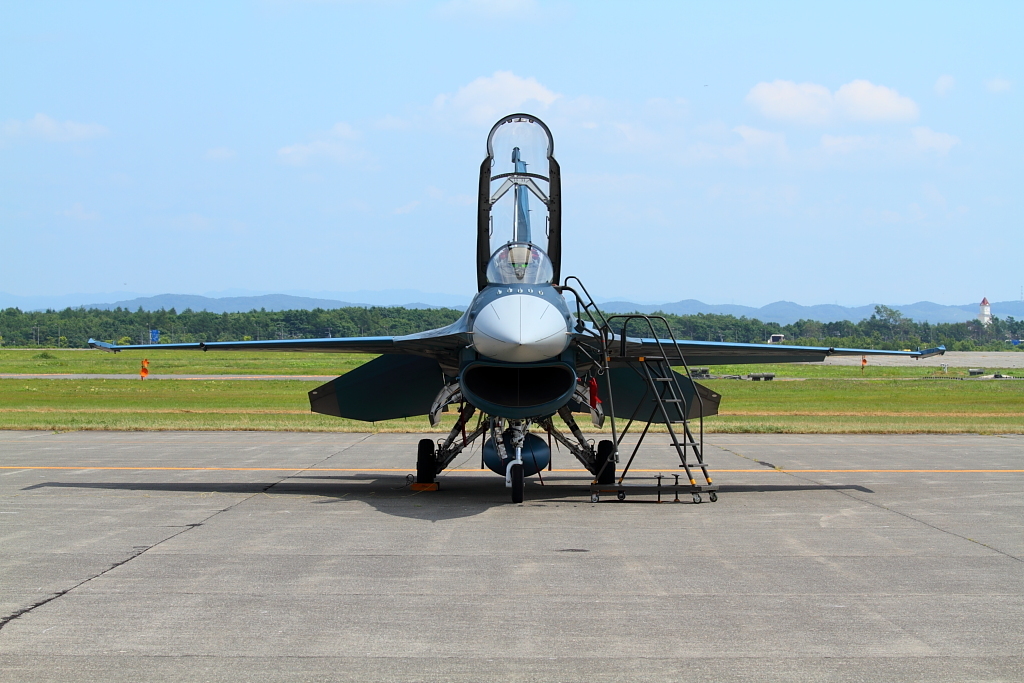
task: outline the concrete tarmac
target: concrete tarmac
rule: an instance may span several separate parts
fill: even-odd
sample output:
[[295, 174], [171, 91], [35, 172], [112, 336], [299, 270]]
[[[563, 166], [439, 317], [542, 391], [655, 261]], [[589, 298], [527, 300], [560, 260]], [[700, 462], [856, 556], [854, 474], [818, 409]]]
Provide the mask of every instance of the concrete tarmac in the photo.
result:
[[[1023, 681], [1024, 667], [1024, 436], [711, 435], [706, 454], [722, 492], [717, 503], [656, 503], [650, 495], [590, 503], [587, 476], [569, 456], [557, 453], [543, 485], [531, 479], [525, 505], [510, 505], [502, 478], [480, 470], [476, 449], [441, 479], [441, 491], [415, 493], [408, 486], [418, 434], [0, 432], [0, 681]], [[677, 472], [665, 435], [653, 435], [634, 465], [638, 476]]]

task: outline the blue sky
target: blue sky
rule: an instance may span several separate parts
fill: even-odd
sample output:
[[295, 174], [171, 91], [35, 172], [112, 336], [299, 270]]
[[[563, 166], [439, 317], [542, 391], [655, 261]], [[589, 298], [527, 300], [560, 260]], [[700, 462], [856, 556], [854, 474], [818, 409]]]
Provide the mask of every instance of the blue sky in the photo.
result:
[[626, 3], [454, 0], [439, 2], [4, 3], [0, 13], [0, 223], [3, 235], [0, 292], [30, 295], [127, 291], [140, 293], [295, 292], [407, 289], [469, 295], [475, 290], [473, 251], [475, 177], [490, 124], [506, 112], [530, 111], [550, 124], [563, 173], [565, 274], [578, 274], [596, 295], [651, 303], [691, 299], [758, 306], [777, 300], [848, 305], [1019, 299], [1024, 283], [1022, 205], [1022, 3]]

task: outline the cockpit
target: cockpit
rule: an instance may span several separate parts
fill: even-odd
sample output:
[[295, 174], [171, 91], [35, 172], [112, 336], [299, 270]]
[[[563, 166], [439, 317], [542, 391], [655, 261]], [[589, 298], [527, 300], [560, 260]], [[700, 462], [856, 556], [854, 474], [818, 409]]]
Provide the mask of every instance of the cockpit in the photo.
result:
[[508, 285], [517, 284], [550, 284], [554, 278], [552, 262], [545, 252], [532, 244], [523, 242], [510, 242], [497, 250], [492, 256], [487, 266], [486, 275], [488, 284]]

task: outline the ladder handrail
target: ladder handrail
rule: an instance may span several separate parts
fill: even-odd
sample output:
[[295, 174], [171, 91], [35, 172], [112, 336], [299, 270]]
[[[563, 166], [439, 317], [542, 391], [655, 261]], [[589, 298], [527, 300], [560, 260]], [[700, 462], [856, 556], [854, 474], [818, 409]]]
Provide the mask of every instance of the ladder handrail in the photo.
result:
[[[659, 349], [660, 357], [659, 363], [664, 363], [670, 383], [669, 392], [680, 400], [680, 415], [687, 444], [692, 448], [697, 458], [696, 465], [701, 467], [706, 479], [709, 480], [703, 456], [703, 425], [704, 407], [702, 398], [690, 371], [688, 364], [668, 321], [663, 316], [640, 314], [621, 314], [611, 316], [606, 320], [610, 325], [613, 320], [623, 320], [620, 332], [620, 357], [627, 357], [628, 325], [635, 320], [643, 320], [650, 331], [651, 337]], [[660, 337], [655, 329], [653, 320], [659, 320], [665, 328], [676, 355], [692, 385], [697, 402], [699, 425], [698, 440], [694, 439], [692, 432], [689, 427], [688, 409], [682, 392], [671, 368], [671, 360]], [[682, 464], [692, 484], [693, 478], [686, 460], [685, 447], [681, 448], [669, 415], [659, 392], [655, 390], [655, 400], [666, 422], [666, 427], [681, 458]], [[654, 384], [647, 361], [643, 360], [645, 373], [649, 386]]]
[[[555, 285], [555, 289], [560, 293], [567, 291], [571, 292], [576, 299], [577, 319], [582, 322], [582, 313], [586, 312], [597, 331], [596, 335], [584, 326], [580, 332], [586, 331], [600, 340], [600, 359], [597, 364], [599, 369], [598, 374], [603, 374], [606, 380], [608, 392], [609, 409], [607, 413], [611, 425], [613, 449], [611, 456], [617, 464], [619, 460], [619, 441], [615, 417], [614, 394], [609, 366], [610, 354], [609, 343], [613, 335], [607, 319], [597, 305], [580, 279], [576, 276], [568, 276], [563, 281], [563, 285]], [[607, 460], [595, 475], [595, 481], [608, 465]], [[584, 295], [569, 285], [570, 280], [575, 282]]]
[[[665, 352], [662, 342], [654, 328], [653, 320], [658, 320], [664, 325], [679, 360], [684, 368], [688, 379], [695, 384], [687, 362], [675, 336], [666, 318], [659, 315], [633, 314], [621, 314], [612, 316], [607, 319], [609, 323], [613, 320], [620, 319], [624, 320], [620, 333], [620, 356], [626, 356], [626, 348], [628, 336], [628, 325], [632, 320], [641, 319], [646, 322], [651, 332], [652, 338], [657, 344], [662, 357], [668, 361], [669, 356]], [[695, 386], [694, 391], [698, 404], [701, 429], [701, 436], [703, 436], [703, 420], [704, 408], [702, 399]]]

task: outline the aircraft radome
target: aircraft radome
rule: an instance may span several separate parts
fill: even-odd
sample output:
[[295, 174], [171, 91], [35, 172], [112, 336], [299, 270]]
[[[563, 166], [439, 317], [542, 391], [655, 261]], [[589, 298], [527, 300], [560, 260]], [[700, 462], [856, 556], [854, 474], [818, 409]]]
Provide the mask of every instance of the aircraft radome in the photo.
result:
[[[470, 444], [483, 437], [483, 459], [489, 468], [506, 479], [513, 503], [524, 500], [524, 480], [548, 466], [551, 453], [543, 432], [569, 450], [595, 478], [591, 488], [593, 501], [605, 490], [624, 496], [623, 471], [616, 482], [615, 471], [620, 440], [633, 424], [665, 423], [688, 481], [674, 489], [688, 491], [698, 503], [702, 492], [718, 498], [703, 457], [703, 418], [716, 413], [721, 396], [691, 380], [689, 366], [820, 361], [830, 355], [901, 355], [919, 358], [944, 353], [943, 348], [912, 352], [675, 340], [664, 320], [656, 316], [604, 316], [576, 277], [562, 278], [561, 181], [550, 129], [536, 116], [515, 113], [498, 120], [489, 133], [479, 175], [476, 264], [478, 291], [462, 318], [446, 327], [406, 336], [189, 343], [118, 346], [90, 339], [90, 346], [109, 351], [174, 349], [258, 350], [381, 354], [377, 358], [309, 392], [311, 411], [358, 420], [376, 421], [428, 414], [434, 426], [448, 405], [457, 405], [457, 421], [445, 439], [418, 442], [416, 486], [426, 488]], [[573, 413], [588, 412], [595, 427], [611, 417], [612, 439], [591, 445], [576, 422]], [[501, 231], [507, 239], [495, 248], [490, 238]], [[555, 427], [553, 416], [559, 415], [569, 433]], [[528, 163], [547, 167], [543, 173], [528, 171]], [[614, 419], [630, 420], [620, 433]], [[531, 196], [543, 210], [531, 212]], [[697, 484], [698, 471], [706, 483]]]

